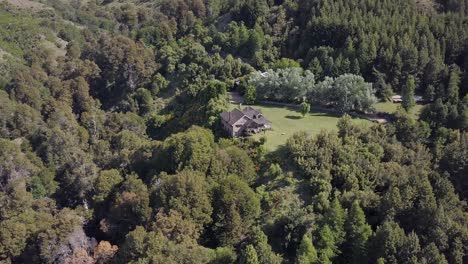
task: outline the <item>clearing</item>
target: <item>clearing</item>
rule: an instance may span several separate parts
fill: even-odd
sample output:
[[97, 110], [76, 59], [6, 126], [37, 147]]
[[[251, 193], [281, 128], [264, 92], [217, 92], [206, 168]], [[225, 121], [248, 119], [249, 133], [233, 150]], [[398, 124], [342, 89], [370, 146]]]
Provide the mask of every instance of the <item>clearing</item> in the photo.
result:
[[[399, 106], [401, 106], [402, 105], [390, 102], [380, 102], [375, 105], [376, 111], [380, 112], [393, 113], [397, 110]], [[410, 111], [411, 116], [416, 119], [418, 119], [422, 109], [423, 109], [424, 105], [418, 104], [416, 104]]]
[[[252, 137], [259, 139], [264, 136], [266, 137], [266, 146], [268, 151], [274, 151], [281, 145], [285, 144], [287, 139], [297, 132], [304, 131], [312, 135], [316, 135], [323, 130], [337, 130], [336, 126], [340, 116], [331, 113], [317, 112], [313, 110], [303, 118], [301, 114], [294, 108], [288, 107], [265, 105], [251, 105], [256, 109], [260, 110], [268, 120], [272, 122], [272, 129], [263, 133], [258, 134]], [[355, 118], [354, 120], [356, 124], [369, 125], [372, 123], [368, 120]], [[240, 106], [238, 105], [231, 104], [231, 110]]]

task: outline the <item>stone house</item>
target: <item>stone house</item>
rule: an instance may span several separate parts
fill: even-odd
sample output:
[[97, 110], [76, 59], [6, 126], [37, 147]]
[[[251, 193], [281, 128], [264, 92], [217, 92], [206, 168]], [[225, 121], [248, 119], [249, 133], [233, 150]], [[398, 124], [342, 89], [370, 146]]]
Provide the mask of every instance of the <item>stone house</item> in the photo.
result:
[[239, 137], [247, 134], [256, 134], [262, 131], [266, 130], [271, 129], [271, 122], [266, 119], [263, 115], [262, 112], [251, 107], [247, 107], [242, 110], [236, 109], [229, 112], [225, 112], [221, 113], [221, 120], [224, 128], [230, 136], [235, 137]]

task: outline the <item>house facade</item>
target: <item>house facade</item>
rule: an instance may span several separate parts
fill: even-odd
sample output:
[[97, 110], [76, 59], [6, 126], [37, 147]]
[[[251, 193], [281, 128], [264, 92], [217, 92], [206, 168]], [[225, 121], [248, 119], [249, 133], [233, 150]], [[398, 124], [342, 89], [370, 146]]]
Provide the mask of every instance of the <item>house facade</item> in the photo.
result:
[[223, 127], [228, 133], [231, 137], [239, 137], [244, 135], [261, 133], [260, 132], [266, 130], [271, 129], [271, 122], [266, 119], [260, 111], [255, 109], [251, 107], [247, 107], [242, 110], [236, 109], [229, 112], [223, 112], [221, 115], [221, 120]]

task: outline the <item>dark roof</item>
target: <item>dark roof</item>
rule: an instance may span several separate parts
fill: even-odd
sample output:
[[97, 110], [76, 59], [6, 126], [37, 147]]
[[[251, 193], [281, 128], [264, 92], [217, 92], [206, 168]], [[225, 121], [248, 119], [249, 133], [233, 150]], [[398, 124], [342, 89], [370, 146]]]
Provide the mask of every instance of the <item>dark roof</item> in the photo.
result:
[[245, 107], [242, 112], [247, 116], [252, 119], [256, 118], [257, 115], [262, 114], [261, 112], [249, 106], [247, 107]]
[[221, 118], [226, 121], [229, 125], [233, 125], [234, 124], [238, 121], [245, 116], [254, 122], [261, 125], [266, 124], [270, 124], [270, 121], [267, 120], [260, 111], [248, 106], [242, 110], [236, 109], [230, 112], [224, 112], [221, 114]]
[[238, 109], [234, 109], [233, 111], [229, 112], [225, 112], [221, 113], [221, 118], [227, 122], [228, 122], [228, 124], [232, 125], [242, 118], [245, 114], [241, 111]]
[[269, 124], [270, 124], [270, 121], [268, 120], [262, 115], [262, 116], [252, 120], [254, 121], [254, 122], [260, 125]]
[[243, 113], [248, 117], [254, 121], [256, 123], [260, 125], [266, 124], [270, 124], [270, 121], [269, 121], [264, 117], [262, 112], [253, 108], [249, 106], [245, 108], [244, 107]]

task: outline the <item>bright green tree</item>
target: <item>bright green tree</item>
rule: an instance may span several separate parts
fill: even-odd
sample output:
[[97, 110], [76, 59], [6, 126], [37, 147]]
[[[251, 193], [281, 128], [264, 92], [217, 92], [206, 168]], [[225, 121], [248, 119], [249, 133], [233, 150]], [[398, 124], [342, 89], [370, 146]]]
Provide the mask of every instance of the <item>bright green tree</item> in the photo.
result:
[[271, 247], [268, 242], [268, 238], [262, 230], [258, 227], [253, 227], [249, 235], [249, 239], [248, 240], [251, 245], [253, 245], [257, 253], [258, 259], [260, 264], [278, 264], [282, 263], [282, 258], [278, 255], [274, 253]]
[[242, 258], [240, 262], [242, 264], [259, 264], [258, 256], [256, 251], [253, 245], [248, 245], [244, 251], [243, 254]]
[[312, 240], [311, 235], [306, 233], [303, 237], [299, 246], [299, 248], [297, 252], [297, 264], [313, 264], [318, 263], [318, 260], [317, 251], [314, 246]]
[[325, 213], [325, 221], [330, 227], [334, 234], [337, 245], [339, 245], [344, 242], [345, 238], [345, 232], [344, 228], [346, 217], [346, 212], [344, 208], [342, 206], [339, 200], [335, 197], [332, 202], [330, 206]]
[[324, 263], [322, 264], [328, 263], [332, 263], [333, 258], [337, 255], [338, 251], [335, 241], [333, 232], [332, 231], [328, 225], [324, 225], [319, 231], [319, 238], [317, 246], [318, 246], [319, 259], [319, 263]]
[[250, 105], [254, 104], [256, 99], [256, 90], [254, 86], [252, 85], [247, 85], [244, 96], [244, 100], [245, 104]]
[[311, 108], [310, 104], [306, 102], [302, 102], [300, 106], [300, 111], [303, 117], [305, 117], [306, 114], [310, 112], [310, 108]]
[[118, 170], [113, 169], [111, 170], [104, 170], [99, 173], [99, 175], [95, 181], [94, 185], [94, 189], [93, 194], [94, 192], [93, 201], [96, 202], [104, 202], [107, 198], [108, 196], [117, 185], [123, 181], [123, 177], [120, 174]]

